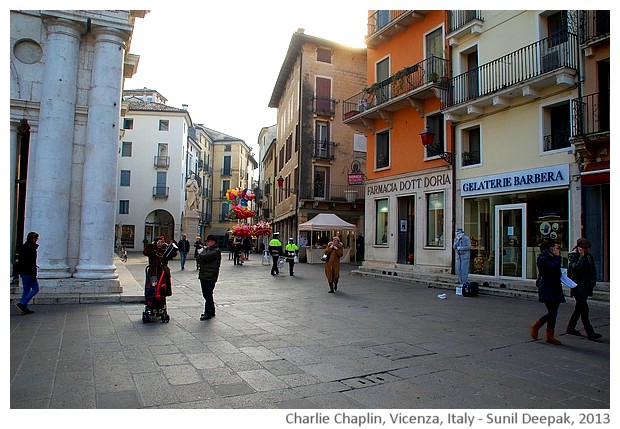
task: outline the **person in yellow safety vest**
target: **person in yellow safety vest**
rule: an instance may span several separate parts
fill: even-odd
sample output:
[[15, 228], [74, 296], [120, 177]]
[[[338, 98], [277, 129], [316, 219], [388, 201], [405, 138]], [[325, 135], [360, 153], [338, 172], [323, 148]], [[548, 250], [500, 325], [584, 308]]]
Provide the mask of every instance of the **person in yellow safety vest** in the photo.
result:
[[298, 254], [298, 246], [294, 242], [294, 238], [290, 237], [288, 243], [285, 247], [285, 252], [287, 259], [288, 264], [289, 262], [289, 275], [292, 276], [294, 275], [293, 269], [295, 262], [295, 258]]
[[279, 257], [283, 254], [282, 245], [279, 239], [279, 233], [274, 231], [273, 237], [269, 242], [269, 251], [272, 257], [272, 262], [271, 275], [275, 276], [279, 274], [278, 261]]

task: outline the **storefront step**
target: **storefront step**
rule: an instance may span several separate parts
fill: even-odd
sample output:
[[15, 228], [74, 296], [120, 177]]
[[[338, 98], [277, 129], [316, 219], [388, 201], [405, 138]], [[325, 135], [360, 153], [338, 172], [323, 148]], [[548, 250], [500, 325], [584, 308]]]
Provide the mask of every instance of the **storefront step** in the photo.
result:
[[[407, 270], [370, 268], [366, 267], [360, 267], [351, 271], [351, 275], [355, 276], [374, 277], [404, 283], [414, 283], [431, 288], [454, 291], [457, 283], [457, 277], [451, 274], [439, 273], [420, 273]], [[480, 286], [480, 294], [514, 298], [534, 301], [538, 301], [538, 295], [535, 282], [530, 280], [509, 281], [505, 279], [489, 279], [485, 277], [470, 276], [470, 281], [477, 281]], [[610, 300], [609, 283], [599, 283], [595, 289], [594, 296], [587, 301], [593, 305], [610, 307]], [[566, 290], [567, 300], [568, 300], [568, 290]]]

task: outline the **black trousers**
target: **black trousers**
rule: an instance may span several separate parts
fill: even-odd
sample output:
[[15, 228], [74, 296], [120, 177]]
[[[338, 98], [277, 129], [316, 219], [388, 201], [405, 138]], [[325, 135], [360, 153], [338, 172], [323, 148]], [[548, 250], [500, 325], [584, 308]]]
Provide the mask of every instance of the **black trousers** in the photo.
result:
[[279, 274], [279, 270], [278, 265], [279, 255], [272, 255], [272, 263], [271, 274]]
[[594, 332], [594, 331], [589, 319], [589, 307], [587, 303], [587, 297], [580, 297], [574, 296], [576, 302], [574, 310], [569, 320], [568, 329], [575, 329], [577, 323], [580, 317], [583, 324], [585, 330], [588, 335]]
[[213, 297], [213, 292], [216, 285], [215, 281], [203, 279], [200, 279], [201, 287], [203, 296], [205, 300], [205, 310], [204, 314], [208, 316], [215, 316], [215, 307]]
[[293, 275], [294, 271], [294, 259], [292, 258], [287, 258], [287, 259], [289, 266], [289, 274], [292, 275]]
[[547, 324], [547, 328], [551, 329], [555, 329], [557, 315], [560, 303], [558, 302], [544, 302], [548, 312], [544, 316], [539, 319], [541, 325]]

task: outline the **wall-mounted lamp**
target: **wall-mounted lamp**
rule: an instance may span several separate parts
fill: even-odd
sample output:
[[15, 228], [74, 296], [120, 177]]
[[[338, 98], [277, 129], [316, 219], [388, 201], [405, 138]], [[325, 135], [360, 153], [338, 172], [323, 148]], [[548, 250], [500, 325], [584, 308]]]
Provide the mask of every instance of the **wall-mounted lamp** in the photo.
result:
[[297, 190], [296, 189], [288, 188], [283, 188], [284, 180], [284, 179], [281, 175], [277, 180], [278, 187], [283, 190], [286, 191], [290, 192], [294, 194], [297, 194]]
[[424, 148], [431, 151], [433, 155], [437, 155], [449, 164], [452, 164], [453, 158], [452, 160], [453, 154], [450, 152], [441, 152], [430, 149], [433, 144], [435, 135], [431, 129], [427, 127], [424, 131], [420, 133], [421, 140]]

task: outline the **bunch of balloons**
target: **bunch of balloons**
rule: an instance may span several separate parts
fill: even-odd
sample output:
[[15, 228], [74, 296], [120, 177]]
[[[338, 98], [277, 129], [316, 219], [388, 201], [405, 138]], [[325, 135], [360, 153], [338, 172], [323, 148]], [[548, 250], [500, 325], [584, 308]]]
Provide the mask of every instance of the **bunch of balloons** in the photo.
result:
[[252, 235], [256, 237], [261, 236], [271, 236], [272, 232], [270, 223], [265, 221], [259, 221], [258, 223], [251, 225], [252, 233]]
[[252, 235], [252, 225], [244, 224], [239, 224], [241, 225], [236, 225], [231, 228], [232, 233], [234, 236], [241, 237], [251, 237]]
[[230, 202], [229, 219], [245, 219], [253, 217], [256, 213], [254, 211], [248, 208], [248, 202], [254, 199], [255, 197], [254, 193], [246, 188], [244, 189], [239, 187], [232, 189], [228, 189], [226, 193], [226, 199]]

